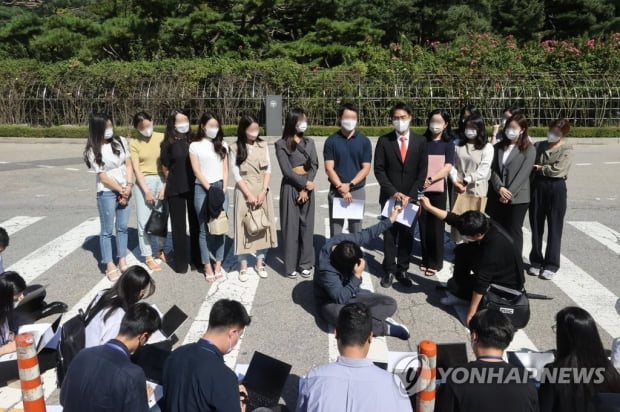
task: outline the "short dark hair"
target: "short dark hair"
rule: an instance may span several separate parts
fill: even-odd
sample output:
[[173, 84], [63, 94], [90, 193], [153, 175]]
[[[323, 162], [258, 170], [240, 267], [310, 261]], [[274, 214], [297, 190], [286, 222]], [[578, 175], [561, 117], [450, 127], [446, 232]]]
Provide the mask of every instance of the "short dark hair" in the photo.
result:
[[234, 326], [244, 328], [250, 325], [251, 319], [245, 307], [239, 302], [235, 300], [225, 299], [221, 299], [214, 303], [211, 309], [209, 317], [209, 329], [216, 329]]
[[338, 270], [347, 274], [352, 273], [354, 267], [358, 264], [360, 259], [363, 257], [363, 253], [359, 245], [349, 240], [345, 240], [336, 245], [331, 254], [331, 259], [332, 263]]
[[358, 115], [359, 115], [359, 110], [358, 106], [353, 103], [343, 103], [338, 110], [337, 117], [340, 118], [342, 117], [345, 110], [353, 111], [354, 112]]
[[337, 337], [342, 346], [363, 346], [370, 336], [372, 331], [372, 317], [367, 306], [361, 303], [352, 303], [344, 306], [341, 310], [338, 317], [336, 327]]
[[407, 111], [408, 115], [412, 115], [413, 111], [412, 107], [408, 104], [403, 102], [398, 102], [391, 108], [390, 113], [390, 118], [393, 118], [394, 114], [397, 110], [402, 110]]
[[26, 288], [26, 282], [17, 272], [13, 271], [7, 271], [2, 274], [3, 279], [12, 287], [14, 296], [19, 294], [23, 292]]
[[[561, 137], [567, 137], [569, 133], [570, 129], [570, 123], [567, 119], [561, 118], [559, 119], [553, 120], [549, 125], [549, 129], [556, 128], [557, 128], [561, 131], [563, 136]], [[1, 247], [1, 242], [0, 245]]]
[[5, 247], [9, 246], [9, 236], [7, 232], [4, 228], [0, 227], [0, 247]]
[[152, 121], [152, 116], [148, 113], [144, 111], [137, 112], [134, 116], [132, 121], [133, 127], [137, 129], [140, 124], [145, 120]]
[[515, 329], [510, 320], [505, 314], [495, 310], [484, 309], [477, 312], [470, 321], [469, 325], [469, 329], [472, 334], [476, 333], [478, 343], [485, 347], [494, 348], [503, 350], [507, 348], [511, 342], [515, 333]]
[[479, 234], [486, 234], [490, 228], [490, 218], [483, 213], [478, 211], [467, 211], [460, 215], [459, 220], [456, 225], [455, 225], [461, 235], [467, 236], [471, 236]]
[[122, 320], [119, 331], [119, 335], [134, 338], [146, 332], [146, 333], [151, 334], [161, 328], [161, 318], [157, 310], [147, 303], [137, 303], [129, 307]]

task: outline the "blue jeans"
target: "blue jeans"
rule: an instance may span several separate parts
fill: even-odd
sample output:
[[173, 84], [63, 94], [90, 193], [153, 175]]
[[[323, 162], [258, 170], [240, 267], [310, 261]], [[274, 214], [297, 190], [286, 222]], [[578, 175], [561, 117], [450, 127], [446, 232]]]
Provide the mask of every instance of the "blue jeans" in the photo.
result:
[[153, 209], [162, 212], [166, 209], [165, 201], [157, 200], [158, 195], [163, 185], [163, 177], [156, 175], [151, 175], [143, 177], [147, 186], [156, 198], [155, 204], [146, 203], [143, 191], [138, 185], [134, 185], [133, 193], [136, 205], [138, 237], [141, 253], [144, 258], [153, 256], [152, 245], [154, 239], [156, 242], [157, 252], [164, 249], [165, 238], [150, 235], [145, 233], [144, 229]]
[[[264, 263], [268, 249], [261, 249], [263, 250], [258, 250], [255, 254], [257, 260], [262, 259]], [[245, 262], [247, 263], [248, 258], [252, 255], [250, 254], [241, 254], [239, 255], [238, 256], [238, 262], [240, 263]]]
[[[200, 230], [199, 237], [199, 242], [201, 258], [203, 264], [207, 264], [210, 263], [210, 255], [209, 244], [215, 248], [215, 262], [222, 262], [224, 258], [225, 235], [212, 235], [208, 232], [207, 223], [203, 216], [201, 216], [201, 212], [204, 202], [208, 202], [208, 193], [201, 184], [197, 183], [195, 184], [194, 201], [194, 205], [198, 220]], [[211, 184], [211, 186], [223, 189], [223, 181], [220, 180]], [[227, 212], [228, 208], [228, 196], [225, 190], [225, 198], [223, 206], [224, 211]]]
[[105, 264], [113, 262], [112, 251], [112, 236], [115, 225], [116, 227], [116, 249], [118, 258], [124, 258], [127, 254], [128, 233], [129, 205], [124, 206], [120, 206], [116, 200], [118, 193], [111, 191], [102, 191], [97, 193], [97, 204], [99, 213], [101, 230], [100, 235], [101, 263]]

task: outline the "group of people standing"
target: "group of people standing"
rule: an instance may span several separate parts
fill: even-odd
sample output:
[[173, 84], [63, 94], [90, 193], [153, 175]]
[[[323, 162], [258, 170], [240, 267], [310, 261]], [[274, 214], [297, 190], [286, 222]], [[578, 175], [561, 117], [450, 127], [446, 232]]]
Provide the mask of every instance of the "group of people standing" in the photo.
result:
[[[128, 205], [135, 196], [140, 250], [148, 268], [158, 271], [166, 261], [179, 273], [185, 273], [190, 265], [203, 271], [207, 280], [212, 281], [223, 277], [225, 234], [210, 232], [208, 222], [228, 212], [228, 184], [234, 183], [233, 215], [234, 253], [239, 257], [239, 280], [246, 281], [251, 273], [247, 263], [250, 253], [256, 256], [254, 272], [261, 277], [267, 277], [265, 257], [268, 250], [277, 246], [273, 201], [270, 189], [272, 163], [266, 142], [259, 137], [259, 121], [247, 114], [239, 122], [236, 142], [230, 145], [225, 142], [219, 117], [209, 112], [202, 114], [196, 133], [192, 132], [188, 113], [174, 109], [167, 118], [165, 133], [153, 132], [152, 116], [142, 111], [134, 116], [133, 124], [140, 136], [129, 141], [116, 135], [110, 117], [96, 114], [91, 117], [88, 142], [84, 155], [86, 163], [97, 173], [97, 200], [101, 221], [101, 253], [107, 276], [114, 281], [126, 267]], [[426, 131], [422, 137], [410, 131], [412, 108], [404, 103], [398, 103], [389, 111], [394, 130], [378, 139], [374, 154], [374, 172], [380, 187], [379, 203], [382, 207], [391, 198], [404, 207], [425, 195], [434, 207], [462, 212], [473, 209], [486, 212], [509, 233], [517, 250], [522, 251], [523, 241], [522, 226], [528, 209], [532, 229], [531, 274], [550, 280], [558, 270], [563, 219], [566, 209], [566, 179], [571, 161], [571, 146], [564, 143], [570, 127], [566, 119], [558, 119], [550, 124], [547, 140], [534, 145], [528, 133], [529, 121], [518, 108], [507, 108], [500, 124], [494, 126], [492, 139], [488, 138], [484, 120], [474, 106], [464, 107], [456, 130], [448, 112], [439, 108], [429, 113]], [[275, 154], [282, 173], [279, 203], [285, 275], [291, 278], [311, 276], [315, 258], [313, 243], [315, 204], [315, 184], [319, 163], [315, 142], [305, 135], [309, 120], [303, 109], [295, 108], [287, 113], [282, 137], [275, 145]], [[330, 237], [343, 231], [343, 220], [333, 217], [333, 198], [366, 201], [365, 184], [373, 158], [371, 140], [358, 131], [359, 111], [355, 105], [343, 104], [338, 112], [339, 130], [326, 140], [323, 152], [324, 166], [329, 182]], [[389, 287], [395, 279], [405, 286], [413, 285], [408, 273], [413, 241], [413, 229], [397, 222], [384, 235], [384, 252], [382, 286]], [[425, 276], [432, 276], [443, 268], [445, 222], [423, 209], [419, 217], [422, 257], [420, 269]], [[170, 216], [173, 254], [164, 253], [165, 238], [151, 235], [147, 227], [154, 211]], [[349, 233], [361, 232], [361, 220], [349, 219]], [[542, 243], [545, 221], [549, 229], [549, 242], [543, 255]], [[112, 255], [112, 234], [116, 228], [116, 265]], [[458, 245], [466, 240], [453, 230], [453, 239]], [[186, 234], [186, 220], [189, 224], [189, 241]]]
[[[130, 199], [135, 196], [140, 250], [146, 264], [153, 271], [161, 270], [161, 264], [167, 262], [179, 273], [186, 273], [191, 266], [203, 271], [207, 280], [212, 281], [225, 276], [223, 268], [225, 233], [210, 233], [207, 223], [228, 211], [228, 182], [232, 179], [235, 183], [234, 249], [240, 263], [240, 280], [247, 281], [249, 275], [247, 267], [248, 254], [256, 253], [256, 273], [262, 277], [267, 277], [264, 259], [266, 250], [277, 245], [275, 226], [250, 235], [244, 228], [242, 219], [249, 209], [262, 209], [271, 221], [274, 215], [273, 201], [269, 191], [271, 164], [266, 142], [259, 138], [259, 124], [255, 117], [245, 115], [239, 123], [237, 141], [229, 147], [225, 142], [220, 120], [215, 114], [207, 112], [201, 116], [197, 133], [191, 131], [189, 114], [181, 110], [173, 110], [168, 117], [164, 134], [154, 132], [152, 117], [146, 112], [136, 113], [132, 123], [141, 136], [128, 141], [114, 133], [112, 120], [109, 116], [92, 114], [89, 125], [89, 137], [84, 154], [86, 164], [94, 170], [97, 176], [97, 201], [101, 224], [101, 262], [105, 267], [107, 277], [114, 282], [127, 268], [127, 229]], [[163, 218], [165, 226], [169, 215], [172, 235], [172, 253], [164, 253], [165, 239], [149, 230], [150, 220]], [[112, 235], [116, 227], [116, 249], [117, 265], [112, 255]], [[186, 233], [189, 223], [189, 240]]]

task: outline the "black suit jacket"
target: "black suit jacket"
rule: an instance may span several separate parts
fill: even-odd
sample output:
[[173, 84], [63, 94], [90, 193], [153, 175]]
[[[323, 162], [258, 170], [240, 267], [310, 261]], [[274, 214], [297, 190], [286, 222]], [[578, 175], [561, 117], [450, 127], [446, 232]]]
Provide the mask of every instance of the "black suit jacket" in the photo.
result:
[[397, 192], [401, 192], [412, 198], [413, 202], [417, 201], [418, 190], [422, 190], [427, 174], [428, 163], [427, 144], [425, 137], [410, 132], [407, 154], [404, 164], [401, 159], [398, 137], [395, 131], [379, 137], [375, 150], [374, 172], [380, 187], [380, 203], [382, 207], [387, 200]]

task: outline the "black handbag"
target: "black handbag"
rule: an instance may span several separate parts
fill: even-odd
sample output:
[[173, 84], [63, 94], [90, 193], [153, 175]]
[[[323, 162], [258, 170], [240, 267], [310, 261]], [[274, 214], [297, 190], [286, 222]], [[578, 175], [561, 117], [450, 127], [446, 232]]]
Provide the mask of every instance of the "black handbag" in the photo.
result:
[[167, 235], [168, 227], [167, 229], [168, 213], [162, 212], [156, 210], [152, 210], [151, 214], [145, 226], [144, 231], [149, 235], [161, 237], [165, 238]]
[[530, 318], [530, 308], [529, 299], [525, 290], [520, 291], [495, 284], [490, 284], [482, 301], [482, 307], [490, 310], [494, 310], [505, 314], [511, 321], [515, 328], [520, 329], [526, 326]]

